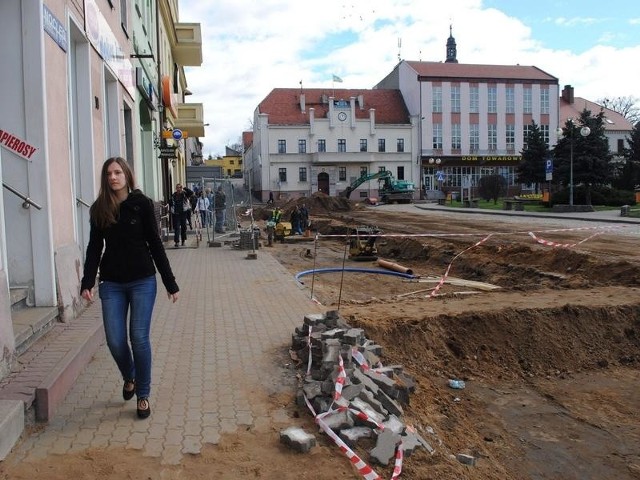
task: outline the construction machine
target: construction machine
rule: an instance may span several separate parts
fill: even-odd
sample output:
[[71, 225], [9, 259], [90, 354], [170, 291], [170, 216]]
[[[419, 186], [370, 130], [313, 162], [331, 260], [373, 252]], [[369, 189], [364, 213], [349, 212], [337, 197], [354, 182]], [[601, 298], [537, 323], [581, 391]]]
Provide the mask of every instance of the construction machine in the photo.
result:
[[384, 170], [373, 174], [363, 175], [350, 184], [342, 194], [345, 198], [349, 198], [352, 192], [365, 182], [378, 179], [379, 185], [378, 192], [380, 201], [387, 203], [410, 203], [413, 198], [415, 190], [415, 185], [411, 182], [403, 180], [396, 180], [392, 175], [390, 171]]
[[356, 261], [375, 261], [378, 257], [378, 253], [375, 244], [377, 237], [381, 230], [374, 226], [360, 226], [351, 229], [349, 240], [349, 259]]

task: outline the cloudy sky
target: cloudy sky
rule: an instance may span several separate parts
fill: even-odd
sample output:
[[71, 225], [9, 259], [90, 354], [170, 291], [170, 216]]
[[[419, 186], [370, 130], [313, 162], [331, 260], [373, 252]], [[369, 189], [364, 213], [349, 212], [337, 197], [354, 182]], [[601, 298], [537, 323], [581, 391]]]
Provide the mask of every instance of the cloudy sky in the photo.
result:
[[250, 130], [255, 107], [275, 88], [306, 88], [331, 87], [333, 74], [344, 81], [335, 85], [345, 88], [371, 88], [391, 71], [400, 60], [443, 61], [450, 24], [456, 41], [459, 62], [476, 64], [533, 65], [558, 78], [561, 88], [566, 84], [574, 85], [576, 95], [594, 101], [606, 97], [630, 96], [640, 100], [640, 9], [636, 0], [538, 0], [534, 2], [516, 0], [267, 0], [179, 0], [180, 22], [200, 22], [203, 36], [203, 66], [186, 69], [188, 87], [194, 94], [188, 101], [204, 103], [206, 135], [203, 139], [205, 155], [224, 155], [226, 146], [240, 142], [242, 131]]

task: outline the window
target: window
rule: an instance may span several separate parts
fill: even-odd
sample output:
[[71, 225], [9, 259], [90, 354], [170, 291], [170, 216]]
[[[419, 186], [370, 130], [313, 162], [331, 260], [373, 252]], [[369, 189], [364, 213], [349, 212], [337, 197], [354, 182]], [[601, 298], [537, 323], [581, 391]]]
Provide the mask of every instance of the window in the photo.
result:
[[496, 151], [497, 149], [497, 125], [495, 124], [488, 124], [488, 150], [491, 151]]
[[347, 151], [346, 148], [346, 139], [338, 139], [338, 152], [340, 153], [344, 153]]
[[451, 89], [451, 112], [458, 113], [460, 112], [460, 87], [458, 86], [452, 86]]
[[495, 86], [489, 86], [488, 89], [488, 113], [497, 113], [497, 87]]
[[532, 112], [532, 92], [531, 88], [524, 88], [523, 93], [523, 113], [527, 114], [531, 114]]
[[529, 124], [530, 125], [524, 125], [523, 128], [523, 148], [526, 149], [528, 148], [528, 139], [529, 135], [533, 132], [533, 125]]
[[298, 153], [302, 154], [306, 153], [306, 140], [304, 139], [299, 139], [298, 142]]
[[451, 148], [455, 150], [460, 150], [461, 148], [461, 128], [460, 124], [452, 124], [451, 143]]
[[318, 139], [317, 143], [318, 151], [319, 152], [326, 152], [326, 140], [324, 139]]
[[541, 89], [540, 94], [540, 113], [543, 114], [548, 114], [549, 112], [550, 107], [549, 90], [547, 89]]
[[549, 144], [549, 126], [548, 124], [546, 125], [540, 125], [539, 128], [542, 134], [544, 140], [547, 145]]
[[381, 173], [386, 171], [386, 168], [383, 166], [379, 166], [378, 169], [378, 173]]
[[385, 139], [378, 139], [378, 152], [386, 152]]
[[123, 30], [128, 37], [128, 17], [127, 13], [129, 8], [127, 4], [129, 2], [126, 0], [120, 0], [120, 5], [121, 25]]
[[505, 91], [506, 101], [506, 113], [515, 113], [515, 91], [513, 86], [508, 86]]
[[404, 152], [404, 139], [400, 138], [398, 139], [397, 140], [397, 152]]
[[299, 181], [302, 182], [306, 182], [307, 180], [307, 168], [305, 167], [299, 167]]
[[360, 139], [360, 152], [367, 152], [367, 139]]
[[439, 86], [434, 86], [433, 88], [432, 111], [435, 113], [441, 113], [442, 111], [442, 88]]
[[441, 150], [443, 148], [442, 131], [442, 125], [440, 124], [433, 124], [433, 139], [432, 148]]
[[404, 174], [404, 166], [398, 166], [397, 169], [397, 176], [396, 176], [398, 180], [403, 180], [405, 179]]
[[617, 142], [617, 153], [621, 155], [624, 154], [625, 147], [624, 146], [624, 139], [618, 139]]
[[282, 140], [278, 140], [278, 153], [281, 154], [285, 154], [286, 152], [286, 140], [280, 139]]
[[287, 172], [286, 168], [279, 168], [279, 181], [283, 183], [286, 182], [287, 182]]
[[479, 149], [479, 124], [470, 124], [469, 142], [470, 146], [470, 153], [476, 153]]
[[479, 89], [477, 86], [473, 86], [471, 87], [470, 88], [470, 104], [469, 109], [470, 107], [470, 113], [479, 113]]
[[346, 181], [347, 179], [347, 172], [346, 167], [345, 167], [342, 166], [338, 168], [338, 176], [339, 181]]
[[507, 124], [506, 127], [506, 133], [505, 137], [506, 141], [506, 147], [508, 152], [513, 152], [515, 149], [515, 125], [511, 124]]
[[360, 177], [362, 177], [368, 175], [368, 168], [365, 166], [361, 166], [360, 169]]

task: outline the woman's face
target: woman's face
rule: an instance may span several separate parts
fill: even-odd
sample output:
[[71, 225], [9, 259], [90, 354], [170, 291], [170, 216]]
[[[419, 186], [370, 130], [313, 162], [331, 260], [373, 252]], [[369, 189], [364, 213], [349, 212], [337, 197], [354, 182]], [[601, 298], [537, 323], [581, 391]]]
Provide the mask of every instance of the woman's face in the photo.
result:
[[110, 187], [114, 192], [118, 192], [122, 190], [127, 188], [127, 184], [125, 175], [120, 165], [116, 162], [112, 162], [107, 169], [107, 177]]

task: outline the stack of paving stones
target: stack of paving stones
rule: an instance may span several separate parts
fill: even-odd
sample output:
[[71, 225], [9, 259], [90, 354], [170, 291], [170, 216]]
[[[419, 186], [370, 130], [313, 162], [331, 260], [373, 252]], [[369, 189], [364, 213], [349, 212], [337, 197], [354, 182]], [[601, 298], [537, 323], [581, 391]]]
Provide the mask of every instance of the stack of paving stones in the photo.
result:
[[[305, 375], [297, 394], [297, 404], [308, 410], [305, 396], [318, 416], [331, 410], [335, 412], [323, 417], [323, 422], [352, 448], [375, 445], [368, 450], [372, 462], [385, 466], [394, 461], [397, 446], [401, 441], [404, 456], [408, 456], [417, 448], [422, 447], [434, 454], [434, 449], [414, 429], [404, 425], [401, 419], [404, 407], [408, 406], [410, 396], [415, 390], [415, 379], [404, 372], [400, 365], [382, 367], [380, 360], [382, 353], [381, 346], [366, 338], [363, 329], [353, 328], [342, 319], [337, 311], [330, 311], [324, 314], [310, 314], [305, 316], [303, 325], [297, 328], [292, 336], [292, 347], [306, 373], [310, 353], [312, 360], [309, 375]], [[341, 371], [338, 357], [342, 357], [343, 365], [346, 376], [342, 390], [335, 401], [336, 383]], [[292, 432], [281, 440], [301, 452], [309, 450], [308, 443], [295, 447]], [[296, 432], [298, 438], [304, 438], [300, 432]], [[305, 437], [305, 442], [316, 441]], [[358, 416], [354, 411], [364, 413]], [[366, 365], [359, 365], [364, 360]]]

